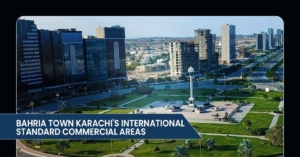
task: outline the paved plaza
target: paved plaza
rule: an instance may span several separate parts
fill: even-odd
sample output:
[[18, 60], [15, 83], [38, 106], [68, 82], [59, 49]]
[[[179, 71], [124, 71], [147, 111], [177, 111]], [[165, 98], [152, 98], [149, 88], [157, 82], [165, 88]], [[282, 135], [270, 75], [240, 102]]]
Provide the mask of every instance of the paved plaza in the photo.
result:
[[[139, 109], [144, 112], [142, 113], [145, 114], [183, 114], [188, 121], [190, 122], [217, 123], [221, 123], [228, 124], [228, 122], [219, 121], [219, 119], [216, 119], [213, 115], [218, 113], [219, 114], [219, 118], [223, 118], [225, 114], [225, 112], [227, 112], [229, 116], [230, 116], [239, 122], [241, 121], [250, 110], [252, 108], [253, 104], [247, 104], [246, 106], [242, 106], [239, 110], [240, 111], [235, 113], [233, 112], [238, 106], [236, 103], [220, 101], [216, 101], [210, 102], [211, 106], [207, 107], [203, 107], [203, 104], [208, 102], [199, 101], [195, 101], [195, 105], [198, 107], [202, 107], [204, 112], [199, 113], [195, 107], [187, 105], [183, 105], [183, 101], [177, 101], [175, 100], [173, 101], [166, 102], [162, 101], [157, 101], [150, 104]], [[166, 106], [170, 107], [174, 106], [182, 108], [174, 112], [170, 109], [166, 109]], [[148, 107], [151, 105], [153, 108]]]

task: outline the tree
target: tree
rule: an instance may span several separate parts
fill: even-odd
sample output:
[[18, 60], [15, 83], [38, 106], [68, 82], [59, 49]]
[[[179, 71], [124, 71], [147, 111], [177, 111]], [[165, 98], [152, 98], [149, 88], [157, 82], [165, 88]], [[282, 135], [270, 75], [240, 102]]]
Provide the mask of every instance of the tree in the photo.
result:
[[243, 120], [243, 124], [246, 128], [247, 126], [247, 131], [251, 125], [251, 121], [249, 120], [245, 120], [244, 122]]
[[153, 78], [148, 78], [146, 82], [147, 83], [154, 83], [155, 81], [155, 79]]
[[283, 144], [283, 127], [279, 125], [275, 125], [277, 126], [274, 126], [269, 130], [266, 132], [266, 138], [270, 139], [273, 145], [278, 146], [283, 146], [284, 142]]
[[184, 144], [187, 149], [189, 149], [191, 147], [191, 143], [190, 140], [185, 140], [185, 143]]
[[148, 94], [153, 93], [151, 92], [155, 89], [149, 86], [139, 86], [141, 87], [136, 87], [136, 92], [139, 94]]
[[60, 109], [63, 110], [71, 110], [71, 107], [69, 103], [65, 101], [63, 101], [60, 106]]
[[172, 82], [172, 79], [169, 77], [165, 77], [165, 81], [170, 82]]
[[67, 141], [63, 140], [59, 140], [56, 144], [56, 149], [60, 152], [64, 153], [64, 149], [70, 148], [69, 142], [68, 144]]
[[144, 143], [147, 144], [149, 144], [149, 140], [148, 139], [144, 139]]
[[224, 119], [228, 119], [228, 113], [226, 111], [225, 114], [223, 118]]
[[129, 85], [129, 81], [125, 80], [122, 80], [121, 83], [122, 86], [125, 87]]
[[263, 98], [264, 98], [266, 102], [268, 98], [268, 95], [267, 94], [263, 94]]
[[162, 78], [158, 78], [157, 77], [156, 82], [163, 82], [166, 81]]
[[159, 150], [160, 151], [159, 147], [157, 146], [156, 145], [153, 149], [153, 150], [156, 154]]
[[174, 157], [187, 157], [188, 155], [188, 153], [186, 149], [185, 148], [185, 147], [178, 145], [176, 146], [175, 146], [174, 150], [173, 154], [174, 152]]
[[132, 85], [137, 85], [138, 83], [136, 79], [132, 79], [128, 82]]
[[242, 155], [246, 157], [251, 157], [253, 155], [253, 151], [250, 141], [247, 139], [243, 139], [243, 140], [238, 147], [237, 151], [240, 156], [242, 156]]
[[209, 139], [205, 141], [205, 145], [207, 146], [208, 150], [212, 150], [214, 147], [215, 141], [213, 137], [211, 138], [209, 138]]

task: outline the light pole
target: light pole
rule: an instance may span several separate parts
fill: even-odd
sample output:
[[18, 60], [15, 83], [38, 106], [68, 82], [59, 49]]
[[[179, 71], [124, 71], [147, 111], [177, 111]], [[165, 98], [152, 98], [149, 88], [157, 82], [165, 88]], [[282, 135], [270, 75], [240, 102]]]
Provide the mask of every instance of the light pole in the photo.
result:
[[33, 109], [34, 103], [35, 102], [31, 101], [29, 106], [32, 108], [32, 112], [33, 114]]
[[58, 109], [59, 111], [59, 93], [57, 93], [56, 96], [57, 97]]
[[188, 69], [188, 72], [190, 76], [190, 93], [189, 104], [190, 106], [194, 106], [193, 90], [193, 85], [192, 74], [194, 71], [194, 70], [191, 65]]

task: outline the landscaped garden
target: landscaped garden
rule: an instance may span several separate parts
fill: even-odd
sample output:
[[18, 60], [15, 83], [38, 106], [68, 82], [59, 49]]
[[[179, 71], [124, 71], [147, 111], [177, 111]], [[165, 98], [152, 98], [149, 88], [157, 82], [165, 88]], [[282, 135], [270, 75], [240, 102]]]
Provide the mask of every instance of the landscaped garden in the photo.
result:
[[120, 108], [118, 109], [113, 109], [103, 113], [104, 114], [127, 114], [133, 111], [134, 110], [136, 109], [132, 108]]
[[116, 95], [112, 95], [111, 97], [105, 98], [100, 100], [88, 101], [87, 106], [99, 106], [103, 107], [110, 106], [117, 106], [119, 105], [127, 102], [138, 98], [144, 95], [140, 95], [135, 93], [126, 94], [122, 95], [118, 95], [116, 92]]
[[284, 116], [282, 115], [283, 116], [279, 116], [278, 120], [276, 125], [282, 125], [283, 127], [284, 123]]
[[[211, 137], [215, 138], [215, 148], [209, 151], [207, 147], [202, 147], [200, 151], [199, 140], [191, 140], [190, 143], [191, 143], [190, 147], [187, 151], [189, 157], [229, 157], [240, 156], [237, 152], [238, 146], [242, 142], [244, 138], [237, 137], [215, 136], [209, 136], [203, 135], [202, 138], [203, 138], [202, 143]], [[152, 157], [169, 157], [173, 156], [174, 148], [178, 145], [182, 145], [186, 140], [177, 140], [173, 141], [169, 140], [149, 140], [149, 144], [144, 144], [140, 146], [135, 150], [129, 153], [137, 157], [145, 157], [143, 156]], [[279, 147], [273, 146], [270, 141], [266, 140], [262, 140], [254, 138], [248, 138], [250, 142], [254, 152], [253, 157], [257, 157], [268, 156], [268, 155], [273, 156], [283, 154], [283, 148]], [[159, 149], [159, 151], [154, 152], [154, 148], [156, 145]]]

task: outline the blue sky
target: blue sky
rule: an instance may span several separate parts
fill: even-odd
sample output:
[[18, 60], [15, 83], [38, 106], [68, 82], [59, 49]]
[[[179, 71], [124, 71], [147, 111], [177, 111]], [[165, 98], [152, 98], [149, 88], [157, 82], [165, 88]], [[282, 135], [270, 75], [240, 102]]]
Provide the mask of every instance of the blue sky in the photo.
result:
[[218, 37], [221, 33], [221, 24], [231, 24], [236, 26], [236, 34], [240, 34], [247, 35], [255, 33], [266, 32], [268, 28], [274, 28], [274, 34], [276, 34], [276, 29], [283, 29], [283, 20], [277, 16], [23, 16], [19, 18], [24, 18], [28, 20], [34, 20], [37, 25], [38, 29], [47, 29], [52, 30], [64, 28], [75, 28], [78, 30], [83, 32], [83, 35], [96, 35], [96, 28], [100, 26], [105, 27], [115, 25], [120, 25], [121, 27], [125, 27], [126, 38], [153, 37], [194, 37], [194, 29], [203, 28], [211, 29], [211, 33], [216, 34]]

